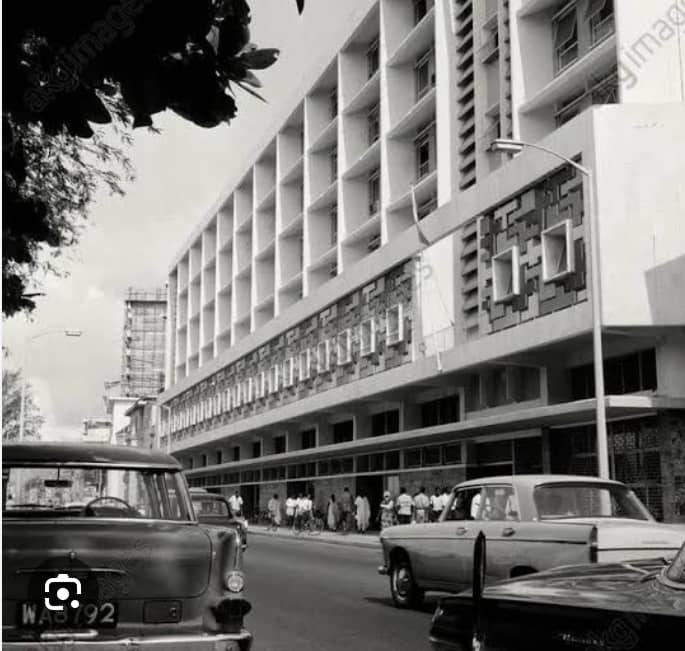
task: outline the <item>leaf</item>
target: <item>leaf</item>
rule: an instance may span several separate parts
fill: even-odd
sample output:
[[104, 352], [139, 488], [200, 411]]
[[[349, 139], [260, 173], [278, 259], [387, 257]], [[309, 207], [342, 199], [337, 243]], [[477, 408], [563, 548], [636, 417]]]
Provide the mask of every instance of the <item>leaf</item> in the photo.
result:
[[244, 78], [238, 81], [246, 83], [254, 87], [260, 88], [262, 85], [261, 81], [250, 71], [248, 70], [245, 74]]
[[247, 68], [260, 70], [268, 68], [276, 62], [280, 55], [280, 50], [273, 48], [266, 49], [260, 49], [240, 55], [239, 59], [245, 64]]
[[258, 93], [247, 86], [244, 85], [240, 82], [236, 82], [238, 86], [239, 86], [244, 90], [250, 94], [261, 100], [262, 102], [267, 103], [266, 99], [263, 97]]
[[296, 1], [298, 12], [301, 15], [304, 9], [305, 0], [296, 0]]

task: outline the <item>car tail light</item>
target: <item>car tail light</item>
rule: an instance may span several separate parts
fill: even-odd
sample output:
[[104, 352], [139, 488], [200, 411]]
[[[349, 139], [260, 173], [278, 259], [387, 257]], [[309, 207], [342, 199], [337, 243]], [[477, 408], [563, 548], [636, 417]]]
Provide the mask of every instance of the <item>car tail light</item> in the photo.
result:
[[235, 571], [231, 571], [226, 575], [224, 583], [226, 588], [231, 592], [235, 593], [242, 592], [245, 584], [244, 575], [240, 572]]

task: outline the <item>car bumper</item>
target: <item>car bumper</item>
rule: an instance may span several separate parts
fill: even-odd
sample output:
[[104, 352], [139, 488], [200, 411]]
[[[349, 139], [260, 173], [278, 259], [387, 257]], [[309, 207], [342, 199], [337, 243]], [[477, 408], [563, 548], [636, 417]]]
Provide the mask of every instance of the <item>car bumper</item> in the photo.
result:
[[118, 651], [122, 649], [152, 649], [160, 651], [181, 651], [187, 649], [202, 651], [250, 651], [252, 643], [252, 636], [248, 631], [244, 630], [236, 634], [185, 634], [175, 635], [140, 637], [133, 636], [114, 639], [98, 639], [97, 635], [90, 637], [86, 637], [88, 632], [79, 631], [73, 634], [66, 632], [58, 635], [54, 634], [49, 638], [60, 638], [52, 639], [45, 637], [34, 640], [10, 641], [2, 640], [2, 650], [7, 649], [29, 651], [63, 651], [67, 649], [94, 649], [98, 651]]

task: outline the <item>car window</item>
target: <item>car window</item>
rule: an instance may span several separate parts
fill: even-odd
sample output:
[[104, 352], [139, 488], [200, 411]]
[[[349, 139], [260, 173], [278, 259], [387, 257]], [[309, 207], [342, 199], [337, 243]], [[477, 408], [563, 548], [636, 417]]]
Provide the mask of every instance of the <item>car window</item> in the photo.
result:
[[198, 516], [205, 515], [229, 517], [229, 511], [227, 503], [222, 500], [214, 499], [204, 499], [200, 496], [193, 496], [193, 506]]
[[648, 520], [652, 518], [649, 512], [632, 491], [626, 487], [621, 485], [590, 483], [576, 483], [572, 484], [549, 484], [538, 486], [533, 493], [535, 505], [540, 519], [557, 519], [587, 517], [598, 518], [625, 518], [641, 520]]
[[443, 514], [442, 520], [450, 521], [457, 520], [471, 520], [476, 519], [478, 512], [482, 487], [478, 486], [474, 487], [462, 488], [454, 491], [446, 508]]
[[495, 486], [485, 486], [482, 492], [478, 497], [478, 509], [474, 517], [475, 519], [484, 520], [501, 520], [518, 521], [519, 517], [518, 504], [514, 490], [511, 485], [499, 485]]

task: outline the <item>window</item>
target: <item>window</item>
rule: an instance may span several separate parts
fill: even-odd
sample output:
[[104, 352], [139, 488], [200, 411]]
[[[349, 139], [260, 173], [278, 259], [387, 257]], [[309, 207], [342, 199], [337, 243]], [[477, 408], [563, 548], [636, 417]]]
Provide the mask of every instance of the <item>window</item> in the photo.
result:
[[[519, 521], [519, 511], [517, 499], [514, 491], [512, 485], [505, 485], [499, 486], [489, 485], [484, 487], [483, 491], [478, 500], [478, 512], [474, 517], [479, 520], [512, 521]], [[477, 505], [474, 502], [473, 507]]]
[[332, 425], [333, 437], [333, 443], [336, 444], [344, 443], [353, 441], [354, 437], [354, 424], [352, 419], [347, 421], [340, 422]]
[[482, 487], [470, 487], [457, 490], [453, 495], [442, 517], [443, 520], [455, 521], [468, 520], [475, 520], [479, 512]]
[[292, 387], [294, 383], [294, 358], [289, 358], [284, 360], [282, 370], [283, 387], [286, 388]]
[[333, 147], [330, 151], [330, 157], [329, 155], [330, 163], [330, 168], [331, 182], [336, 181], [338, 174], [338, 156], [337, 147]]
[[371, 236], [368, 241], [367, 245], [367, 249], [370, 253], [381, 247], [381, 235], [379, 232], [378, 234]]
[[426, 15], [433, 4], [435, 0], [413, 0], [414, 10], [414, 25], [418, 24]]
[[360, 355], [363, 357], [368, 356], [374, 353], [376, 349], [376, 340], [375, 323], [374, 319], [369, 319], [360, 324]]
[[372, 216], [378, 213], [380, 209], [380, 173], [379, 169], [376, 169], [369, 174], [368, 183], [369, 207], [369, 216]]
[[417, 207], [417, 218], [420, 220], [424, 218], [433, 212], [437, 207], [437, 198], [435, 194], [432, 194], [429, 198], [421, 203]]
[[592, 77], [586, 86], [568, 96], [555, 105], [555, 121], [557, 128], [569, 121], [591, 106], [596, 105], [618, 103], [619, 96], [618, 85], [618, 75], [615, 68], [599, 79]]
[[329, 217], [330, 215], [330, 246], [336, 246], [338, 239], [338, 208], [335, 204], [330, 210]]
[[256, 441], [252, 443], [252, 458], [257, 458], [261, 457], [261, 441]]
[[312, 429], [305, 430], [300, 433], [301, 439], [301, 449], [308, 449], [316, 447], [316, 431], [313, 427]]
[[586, 19], [589, 23], [592, 45], [597, 44], [613, 33], [615, 28], [614, 19], [614, 11], [613, 0], [588, 0]]
[[399, 432], [399, 410], [395, 409], [374, 414], [371, 417], [371, 434], [373, 437], [385, 435]]
[[282, 454], [286, 452], [286, 438], [285, 434], [280, 436], [276, 436], [273, 440], [275, 454]]
[[423, 448], [423, 466], [434, 466], [441, 465], [442, 461], [442, 449], [440, 445], [436, 446], [431, 446]]
[[575, 264], [572, 224], [571, 220], [564, 220], [559, 223], [546, 229], [542, 233], [542, 269], [544, 282], [551, 282], [562, 278], [575, 271]]
[[576, 11], [576, 5], [574, 1], [569, 7], [565, 9], [553, 19], [554, 36], [554, 54], [555, 72], [558, 74], [575, 61], [578, 57], [578, 29]]
[[379, 139], [380, 133], [380, 120], [379, 105], [375, 104], [369, 111], [367, 116], [368, 128], [368, 142], [370, 146]]
[[401, 303], [390, 308], [386, 312], [386, 345], [395, 345], [400, 343], [404, 339], [403, 322], [403, 307]]
[[492, 260], [493, 292], [493, 298], [495, 302], [505, 302], [520, 294], [519, 250], [516, 245], [494, 256]]
[[242, 389], [242, 383], [237, 383], [234, 387], [234, 399], [233, 401], [236, 408], [241, 408], [243, 400]]
[[429, 427], [451, 423], [459, 422], [459, 397], [455, 395], [421, 403], [421, 427]]
[[377, 71], [379, 67], [379, 42], [378, 37], [374, 38], [369, 45], [367, 52], [367, 68], [368, 78], [371, 78]]
[[333, 119], [337, 117], [338, 111], [338, 89], [336, 85], [331, 91], [329, 95], [329, 110], [330, 118]]
[[330, 263], [329, 268], [329, 277], [333, 278], [337, 276], [338, 270], [337, 261], [335, 261]]
[[219, 465], [223, 463], [223, 454], [222, 450], [217, 450], [216, 453], [216, 464]]
[[299, 355], [299, 365], [298, 372], [299, 380], [302, 381], [309, 379], [311, 376], [311, 352], [309, 348], [305, 350], [300, 352]]
[[443, 446], [443, 461], [445, 465], [461, 464], [462, 460], [462, 448], [461, 444], [447, 444]]
[[421, 447], [416, 449], [412, 449], [404, 451], [404, 459], [406, 468], [420, 468], [422, 465], [422, 451]]
[[328, 339], [317, 344], [316, 355], [317, 372], [322, 373], [327, 372], [330, 368], [330, 343]]
[[257, 397], [261, 399], [267, 396], [268, 388], [268, 373], [265, 371], [261, 371], [258, 380], [258, 388]]
[[235, 462], [240, 461], [241, 457], [241, 450], [239, 446], [234, 446], [232, 449], [232, 458], [233, 462]]
[[337, 363], [339, 365], [344, 365], [349, 363], [352, 361], [351, 350], [351, 333], [349, 329], [337, 334], [337, 347], [336, 351]]
[[416, 170], [416, 177], [417, 181], [422, 179], [431, 173], [436, 168], [436, 155], [435, 126], [433, 122], [419, 131], [414, 143], [415, 148]]
[[430, 90], [435, 86], [435, 71], [434, 54], [432, 50], [429, 50], [415, 60], [415, 92], [416, 100], [421, 99]]
[[206, 467], [208, 464], [208, 458], [207, 454], [202, 454], [201, 457], [201, 464], [200, 462], [201, 467]]
[[254, 382], [253, 378], [249, 378], [244, 381], [244, 399], [246, 404], [252, 403], [254, 399]]
[[[617, 395], [642, 391], [653, 391], [657, 389], [656, 353], [654, 348], [635, 353], [604, 360], [605, 389], [607, 394]], [[594, 369], [592, 364], [588, 364], [571, 369], [571, 387], [573, 401], [595, 397]]]
[[269, 376], [269, 383], [270, 393], [273, 394], [278, 392], [279, 388], [280, 369], [278, 365], [274, 365], [271, 369]]

